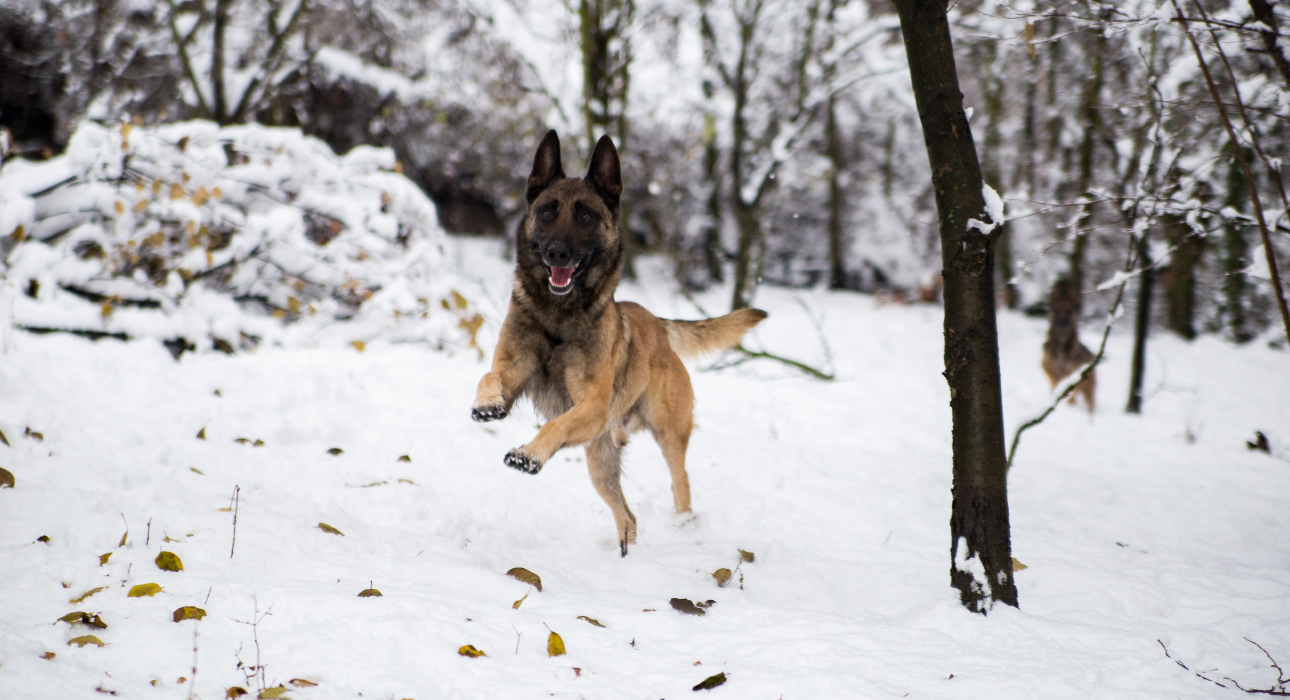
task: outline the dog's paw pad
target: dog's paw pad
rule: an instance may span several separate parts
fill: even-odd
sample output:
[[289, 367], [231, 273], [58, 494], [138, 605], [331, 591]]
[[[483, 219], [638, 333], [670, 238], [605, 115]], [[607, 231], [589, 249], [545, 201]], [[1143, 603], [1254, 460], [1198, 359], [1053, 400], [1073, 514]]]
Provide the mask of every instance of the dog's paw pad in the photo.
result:
[[504, 459], [504, 463], [508, 466], [523, 472], [530, 474], [536, 474], [541, 470], [542, 466], [541, 462], [520, 450], [516, 449], [509, 452]]
[[471, 415], [472, 419], [477, 422], [486, 422], [503, 419], [508, 415], [507, 409], [500, 405], [494, 405], [492, 406], [487, 406], [472, 408]]

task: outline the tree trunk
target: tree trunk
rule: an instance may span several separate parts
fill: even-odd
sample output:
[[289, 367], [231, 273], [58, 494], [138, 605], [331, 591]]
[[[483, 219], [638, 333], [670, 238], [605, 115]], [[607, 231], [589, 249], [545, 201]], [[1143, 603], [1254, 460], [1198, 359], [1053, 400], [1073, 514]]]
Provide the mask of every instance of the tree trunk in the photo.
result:
[[[986, 43], [985, 82], [982, 91], [985, 103], [987, 121], [985, 139], [985, 154], [982, 160], [985, 181], [1001, 193], [1006, 191], [1001, 174], [999, 155], [1002, 145], [1000, 125], [1002, 118], [1004, 83], [996, 67], [997, 49], [993, 43]], [[995, 253], [1000, 280], [1003, 288], [1003, 302], [1008, 309], [1016, 309], [1019, 297], [1017, 287], [1012, 281], [1014, 272], [1008, 223], [1001, 225], [995, 245]]]
[[972, 611], [985, 613], [996, 601], [1017, 606], [1017, 592], [1012, 571], [998, 346], [995, 312], [992, 238], [967, 228], [968, 219], [986, 220], [979, 161], [963, 107], [947, 17], [947, 0], [895, 0], [932, 173], [941, 233], [944, 288], [945, 377], [949, 383], [953, 424], [953, 477], [951, 525], [951, 585], [959, 590], [962, 604]]
[[[1094, 42], [1092, 74], [1088, 83], [1082, 100], [1081, 109], [1084, 130], [1079, 155], [1079, 172], [1078, 195], [1092, 199], [1091, 189], [1093, 176], [1095, 135], [1101, 130], [1100, 105], [1100, 95], [1103, 83], [1105, 46], [1107, 41], [1105, 32], [1099, 27], [1097, 36]], [[1090, 200], [1083, 208], [1077, 220], [1074, 243], [1070, 257], [1070, 280], [1074, 288], [1081, 293], [1081, 309], [1085, 260], [1092, 227], [1093, 206]]]
[[1267, 55], [1272, 59], [1282, 77], [1288, 90], [1290, 87], [1290, 63], [1278, 41], [1280, 35], [1277, 17], [1267, 0], [1249, 0], [1255, 19], [1264, 24], [1267, 28], [1260, 31]]
[[1145, 371], [1145, 352], [1150, 323], [1150, 315], [1154, 282], [1154, 273], [1150, 257], [1149, 240], [1149, 231], [1144, 230], [1138, 243], [1137, 260], [1142, 271], [1139, 276], [1139, 286], [1137, 303], [1130, 389], [1126, 411], [1130, 413], [1141, 413], [1142, 403], [1142, 389]]
[[230, 7], [232, 0], [216, 0], [213, 21], [213, 40], [211, 74], [213, 102], [214, 120], [222, 125], [228, 123], [228, 107], [224, 75], [226, 58], [225, 53], [225, 38], [229, 17]]
[[827, 102], [826, 129], [826, 147], [830, 164], [829, 185], [829, 210], [828, 233], [830, 264], [830, 289], [847, 289], [845, 263], [845, 254], [843, 246], [843, 222], [844, 194], [840, 179], [844, 166], [841, 138], [836, 119], [836, 95], [830, 94]]
[[[1224, 301], [1223, 309], [1233, 340], [1238, 343], [1248, 342], [1254, 336], [1246, 328], [1246, 296], [1248, 287], [1244, 271], [1247, 266], [1248, 249], [1243, 232], [1243, 227], [1239, 222], [1229, 219], [1225, 222], [1223, 238], [1224, 255], [1222, 260]], [[1246, 210], [1249, 197], [1248, 186], [1234, 155], [1228, 173], [1224, 205], [1242, 213]], [[1247, 151], [1246, 158], [1252, 158], [1254, 153]]]
[[1174, 249], [1170, 257], [1170, 262], [1163, 276], [1164, 290], [1167, 307], [1167, 322], [1169, 329], [1189, 340], [1196, 338], [1195, 322], [1195, 269], [1203, 251], [1203, 241], [1180, 216], [1172, 215], [1165, 217], [1164, 226], [1167, 240]]
[[753, 249], [758, 240], [760, 231], [760, 221], [757, 203], [747, 201], [742, 191], [746, 175], [745, 151], [748, 138], [748, 130], [745, 112], [749, 95], [748, 70], [748, 52], [755, 32], [758, 16], [755, 12], [750, 18], [740, 18], [740, 53], [736, 66], [731, 87], [734, 99], [732, 120], [731, 171], [732, 190], [731, 198], [738, 231], [731, 310], [750, 307], [753, 282]]
[[703, 232], [704, 257], [710, 281], [718, 284], [724, 281], [723, 265], [724, 255], [721, 238], [722, 206], [721, 176], [718, 169], [720, 154], [716, 131], [715, 116], [707, 113], [704, 118], [705, 132], [704, 176], [708, 191], [706, 206], [707, 224]]

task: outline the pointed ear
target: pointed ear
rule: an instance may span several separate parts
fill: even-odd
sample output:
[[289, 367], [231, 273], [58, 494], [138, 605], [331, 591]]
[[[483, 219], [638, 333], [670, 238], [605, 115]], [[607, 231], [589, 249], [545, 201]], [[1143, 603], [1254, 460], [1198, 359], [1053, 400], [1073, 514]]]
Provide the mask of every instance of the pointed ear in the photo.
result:
[[615, 146], [609, 136], [605, 135], [600, 138], [594, 150], [585, 180], [589, 182], [599, 194], [611, 211], [617, 212], [620, 197], [623, 190], [620, 162]]
[[556, 180], [565, 177], [561, 164], [560, 147], [558, 136], [555, 130], [550, 130], [544, 137], [539, 146], [535, 156], [533, 168], [527, 180], [526, 201], [530, 204], [548, 187]]

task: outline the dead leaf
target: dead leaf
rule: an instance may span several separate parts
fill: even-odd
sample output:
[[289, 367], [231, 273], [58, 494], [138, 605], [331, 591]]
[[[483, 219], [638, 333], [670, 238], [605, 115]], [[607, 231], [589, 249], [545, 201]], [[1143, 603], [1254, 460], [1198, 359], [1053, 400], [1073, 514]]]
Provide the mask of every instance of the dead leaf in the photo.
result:
[[506, 575], [522, 582], [532, 585], [541, 593], [543, 589], [541, 580], [538, 575], [522, 567], [515, 567], [506, 572]]
[[41, 655], [41, 658], [48, 660], [53, 660], [57, 655], [53, 652], [46, 652]]
[[566, 652], [565, 646], [561, 637], [553, 631], [550, 631], [548, 639], [548, 657], [563, 656]]
[[317, 527], [326, 533], [341, 536], [343, 536], [343, 533], [337, 529], [325, 523], [320, 522]]
[[119, 215], [124, 214], [125, 207], [122, 201], [116, 200], [113, 205], [115, 213]]
[[512, 603], [512, 608], [518, 610], [523, 602], [527, 599], [528, 595], [527, 592], [522, 598], [517, 600]]
[[175, 183], [170, 186], [169, 192], [169, 196], [171, 200], [181, 199], [185, 197], [184, 189], [180, 184]]
[[227, 689], [226, 694], [226, 699], [231, 699], [241, 697], [247, 695], [248, 691], [240, 687], [235, 686]]
[[713, 578], [717, 581], [719, 587], [723, 587], [731, 580], [732, 574], [731, 570], [727, 568], [720, 568], [711, 574]]
[[203, 187], [194, 192], [192, 199], [193, 205], [200, 206], [202, 205], [209, 200], [210, 196], [207, 190]]
[[38, 442], [43, 442], [44, 438], [43, 434], [44, 433], [32, 430], [28, 425], [24, 432], [24, 436], [37, 441]]
[[0, 443], [2, 443], [6, 446], [11, 446], [7, 438], [1, 430], [0, 433]]
[[410, 456], [405, 454], [400, 456], [397, 461], [400, 462], [405, 462], [409, 463], [412, 461], [410, 457]]
[[145, 199], [141, 199], [136, 203], [132, 209], [134, 213], [139, 214], [144, 212], [148, 208], [149, 202]]
[[586, 621], [594, 626], [601, 628], [605, 628], [606, 627], [597, 620], [584, 615], [580, 615], [575, 619], [580, 619]]
[[128, 597], [149, 597], [153, 596], [157, 593], [163, 591], [162, 587], [155, 583], [146, 583], [133, 586], [128, 593]]
[[155, 559], [156, 566], [165, 571], [178, 572], [183, 570], [182, 562], [178, 556], [171, 552], [165, 551], [161, 551]]
[[326, 452], [331, 455], [336, 456], [343, 454], [343, 449], [336, 447], [331, 447]]
[[751, 552], [740, 549], [736, 551], [738, 551], [743, 562], [753, 563], [755, 559], [755, 554]]
[[69, 600], [69, 603], [74, 604], [78, 604], [99, 592], [103, 591], [107, 587], [99, 586], [88, 591], [76, 598]]
[[305, 679], [298, 678], [290, 679], [289, 683], [294, 686], [299, 687], [315, 687], [319, 684]]
[[95, 636], [93, 635], [86, 635], [71, 639], [66, 643], [70, 646], [74, 644], [82, 648], [89, 644], [92, 644], [99, 647], [105, 646], [105, 643]]
[[207, 440], [206, 434], [206, 430], [204, 426], [202, 429], [200, 429], [196, 436], [197, 439], [203, 440]]
[[382, 593], [378, 590], [373, 588], [369, 588], [362, 591], [358, 594], [358, 597], [382, 597]]
[[280, 685], [275, 687], [266, 689], [260, 692], [257, 696], [257, 700], [276, 700], [288, 697], [286, 693], [290, 690], [284, 686]]
[[472, 658], [476, 658], [487, 655], [482, 651], [473, 646], [468, 644], [459, 648], [458, 653], [459, 655]]
[[51, 542], [50, 538], [46, 535], [42, 535], [36, 539], [37, 542], [41, 542], [47, 544]]
[[1024, 570], [1029, 567], [1013, 557], [1011, 559], [1014, 572]]
[[399, 478], [397, 483], [402, 483], [410, 485], [416, 485], [415, 482], [409, 479], [403, 478]]
[[266, 443], [261, 439], [257, 438], [252, 444], [253, 447], [257, 447], [257, 448], [265, 445]]
[[725, 674], [722, 672], [709, 677], [693, 687], [693, 691], [706, 690], [710, 690], [724, 684], [727, 679]]
[[118, 548], [124, 547], [127, 541], [129, 531], [128, 528], [128, 523], [126, 529], [121, 538], [118, 544]]
[[99, 556], [100, 560], [100, 566], [103, 566], [107, 564], [109, 560], [112, 555], [112, 551]]
[[691, 615], [702, 616], [706, 613], [703, 608], [709, 607], [713, 602], [701, 603], [697, 604], [688, 599], [678, 598], [672, 598], [670, 601], [671, 607], [681, 613]]
[[100, 629], [106, 629], [107, 625], [102, 619], [99, 614], [92, 614], [80, 611], [76, 611], [63, 616], [58, 619], [71, 625], [78, 624], [83, 624]]
[[468, 305], [468, 300], [458, 292], [453, 289], [450, 294], [454, 304], [458, 309], [465, 309]]
[[349, 344], [353, 347], [359, 352], [363, 352], [365, 349], [365, 342], [361, 340], [354, 340]]
[[16, 483], [14, 475], [4, 468], [0, 468], [0, 487], [14, 488]]
[[173, 614], [173, 621], [177, 623], [187, 619], [200, 620], [205, 617], [207, 613], [201, 608], [193, 606], [184, 606], [175, 610]]
[[243, 437], [234, 438], [234, 442], [238, 444], [251, 444], [251, 439]]
[[203, 472], [195, 467], [190, 467], [190, 471], [191, 471], [200, 475], [204, 475], [204, 472]]

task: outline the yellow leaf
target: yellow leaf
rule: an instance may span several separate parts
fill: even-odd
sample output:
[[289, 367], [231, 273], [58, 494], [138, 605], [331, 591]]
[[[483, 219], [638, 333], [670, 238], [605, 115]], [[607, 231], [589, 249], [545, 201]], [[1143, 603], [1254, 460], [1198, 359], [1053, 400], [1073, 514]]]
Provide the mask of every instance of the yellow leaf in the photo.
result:
[[26, 237], [25, 227], [21, 225], [16, 227], [11, 235], [13, 239], [17, 242], [23, 242]]
[[455, 290], [450, 291], [450, 295], [455, 305], [459, 309], [464, 309], [468, 306], [468, 302], [465, 297]]
[[248, 691], [240, 687], [235, 686], [227, 689], [226, 694], [226, 699], [230, 700], [244, 696], [248, 694]]
[[71, 639], [67, 643], [69, 646], [76, 645], [82, 648], [88, 644], [92, 644], [99, 647], [106, 646], [100, 639], [93, 635], [86, 635]]
[[286, 698], [289, 689], [280, 685], [275, 687], [266, 689], [260, 692], [257, 696], [257, 700], [276, 700]]
[[719, 686], [725, 683], [727, 679], [725, 673], [721, 672], [702, 681], [692, 688], [694, 691], [705, 690], [710, 690]]
[[219, 187], [215, 187], [212, 191], [212, 196], [216, 199], [222, 199], [222, 192]]
[[128, 139], [130, 133], [133, 127], [133, 124], [129, 122], [123, 122], [120, 127], [120, 131], [122, 139]]
[[257, 438], [252, 444], [253, 447], [257, 447], [257, 448], [265, 445], [266, 443], [261, 439]]
[[527, 592], [522, 598], [517, 600], [512, 603], [512, 608], [518, 610], [523, 602], [527, 599], [528, 595]]
[[514, 567], [506, 572], [506, 575], [515, 579], [533, 586], [541, 593], [543, 589], [540, 577], [536, 574], [522, 567]]
[[101, 629], [106, 629], [107, 625], [98, 614], [92, 615], [88, 613], [80, 611], [76, 611], [59, 618], [59, 621], [65, 622], [69, 624], [82, 624]]
[[112, 552], [111, 552], [100, 555], [100, 566], [103, 566], [107, 564], [109, 560], [112, 555]]
[[361, 340], [350, 341], [351, 346], [355, 348], [359, 352], [363, 352], [365, 349], [365, 342]]
[[109, 317], [113, 312], [113, 304], [109, 301], [104, 301], [101, 305], [101, 317], [105, 319]]
[[[286, 315], [286, 311], [282, 309], [274, 309], [271, 315], [275, 318], [279, 319], [283, 319]], [[208, 252], [208, 256], [210, 255]]]
[[131, 588], [127, 597], [150, 597], [163, 590], [157, 583], [146, 583], [144, 584], [139, 584]]
[[75, 604], [80, 603], [99, 592], [104, 591], [106, 587], [101, 586], [91, 589], [80, 596], [69, 600], [70, 603]]
[[205, 427], [201, 428], [195, 437], [198, 439], [203, 440], [207, 440]]
[[190, 467], [190, 471], [200, 475], [204, 475], [204, 472], [203, 472], [195, 467]]
[[299, 315], [300, 311], [300, 303], [298, 298], [294, 296], [290, 296], [288, 299], [288, 308], [292, 314]]
[[369, 588], [362, 591], [358, 594], [358, 597], [383, 597], [380, 591], [373, 588]]
[[210, 199], [210, 193], [203, 187], [194, 192], [192, 199], [193, 205], [200, 206]]
[[184, 606], [175, 610], [173, 614], [173, 620], [177, 623], [183, 620], [191, 619], [195, 620], [199, 620], [205, 617], [207, 613], [203, 609], [193, 606]]
[[325, 523], [320, 522], [317, 527], [326, 533], [340, 536], [344, 536], [342, 532], [332, 526]]
[[156, 566], [165, 571], [178, 572], [183, 570], [182, 562], [178, 556], [171, 552], [165, 551], [161, 551], [155, 559]]
[[1011, 559], [1014, 572], [1024, 570], [1030, 567], [1025, 565], [1014, 557]]
[[551, 657], [563, 655], [566, 653], [565, 646], [561, 637], [553, 631], [549, 633], [548, 642], [548, 656]]
[[173, 183], [170, 187], [169, 192], [169, 196], [171, 200], [183, 199], [185, 195], [183, 187], [177, 183]]
[[584, 615], [580, 615], [575, 619], [580, 619], [586, 621], [594, 626], [601, 628], [606, 627], [597, 620]]
[[730, 581], [732, 574], [731, 570], [727, 568], [720, 568], [711, 574], [713, 578], [717, 581], [719, 587], [723, 587]]
[[125, 213], [125, 207], [123, 203], [119, 200], [114, 202], [114, 211], [119, 215]]
[[317, 683], [304, 679], [298, 678], [290, 679], [289, 683], [294, 686], [299, 687], [314, 687], [318, 685]]
[[149, 204], [147, 200], [140, 200], [134, 205], [133, 209], [134, 213], [138, 214], [144, 212], [147, 208]]
[[736, 550], [738, 551], [743, 562], [749, 563], [753, 563], [755, 560], [755, 554], [751, 552], [740, 549]]
[[14, 488], [16, 483], [14, 475], [4, 468], [0, 468], [0, 487]]
[[162, 190], [164, 185], [161, 180], [154, 180], [151, 187], [153, 195], [159, 195]]
[[473, 646], [468, 644], [459, 648], [458, 653], [459, 655], [472, 658], [476, 658], [487, 655], [482, 651]]

